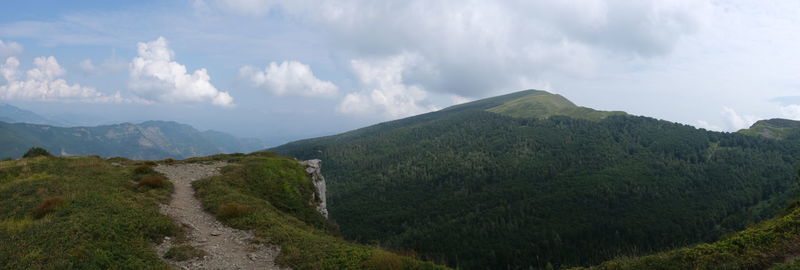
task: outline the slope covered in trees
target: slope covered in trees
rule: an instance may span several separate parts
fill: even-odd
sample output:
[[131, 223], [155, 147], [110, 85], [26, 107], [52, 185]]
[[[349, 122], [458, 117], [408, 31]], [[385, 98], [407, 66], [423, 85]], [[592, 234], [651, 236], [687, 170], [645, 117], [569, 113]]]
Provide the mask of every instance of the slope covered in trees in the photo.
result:
[[647, 269], [658, 270], [701, 269], [760, 269], [781, 270], [800, 269], [800, 261], [798, 257], [800, 251], [800, 203], [795, 201], [775, 218], [767, 220], [713, 243], [704, 244], [640, 257], [632, 257], [620, 258], [606, 262], [594, 267], [573, 269], [612, 270], [630, 270]]
[[571, 108], [569, 117], [548, 109], [540, 110], [547, 115], [514, 113], [510, 116], [493, 112], [527, 97], [529, 101], [513, 107], [544, 108], [539, 98], [531, 99], [530, 95], [542, 95], [542, 91], [525, 91], [451, 107], [440, 111], [380, 124], [338, 135], [300, 141], [278, 147], [273, 150], [303, 159], [318, 158], [323, 160], [329, 187], [329, 210], [345, 236], [359, 241], [402, 249], [411, 249], [429, 258], [467, 269], [543, 267], [593, 264], [621, 255], [637, 255], [700, 242], [707, 242], [773, 215], [790, 199], [798, 194], [794, 173], [800, 159], [800, 146], [788, 142], [738, 134], [711, 132], [684, 125], [642, 117]]

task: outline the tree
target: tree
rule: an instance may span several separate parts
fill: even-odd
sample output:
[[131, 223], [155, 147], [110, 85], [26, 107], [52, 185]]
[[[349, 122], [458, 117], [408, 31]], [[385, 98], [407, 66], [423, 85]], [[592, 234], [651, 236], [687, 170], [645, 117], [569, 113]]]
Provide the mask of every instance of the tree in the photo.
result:
[[31, 147], [23, 156], [23, 158], [31, 158], [41, 156], [52, 156], [47, 150], [39, 147]]

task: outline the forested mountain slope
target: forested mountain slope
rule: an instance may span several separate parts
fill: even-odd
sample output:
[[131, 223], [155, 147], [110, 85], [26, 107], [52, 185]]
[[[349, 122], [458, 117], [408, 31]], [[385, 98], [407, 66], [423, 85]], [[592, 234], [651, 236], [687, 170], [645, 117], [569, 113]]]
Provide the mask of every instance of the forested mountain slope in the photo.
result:
[[752, 269], [793, 270], [800, 269], [800, 205], [799, 201], [795, 201], [776, 217], [754, 225], [743, 231], [732, 234], [719, 241], [640, 257], [623, 257], [587, 269], [600, 270], [635, 270], [642, 269], [665, 270], [700, 269]]
[[278, 152], [303, 159], [319, 158], [323, 160], [329, 185], [329, 211], [347, 238], [403, 249], [412, 249], [425, 256], [467, 269], [516, 268], [594, 264], [621, 255], [637, 255], [700, 242], [707, 242], [773, 215], [790, 199], [798, 194], [794, 173], [800, 164], [800, 144], [732, 133], [709, 132], [689, 126], [616, 112], [601, 112], [561, 101], [562, 97], [539, 91], [524, 91], [455, 106], [440, 111], [384, 123], [337, 135], [293, 142], [273, 149]]
[[73, 127], [69, 128], [23, 123], [10, 123], [0, 122], [0, 158], [18, 158], [30, 147], [42, 147], [55, 154], [62, 155], [100, 155], [105, 157], [116, 156], [139, 159], [184, 158], [222, 153], [245, 152], [254, 151], [264, 147], [260, 141], [254, 140], [239, 139], [224, 133], [213, 131], [199, 131], [188, 125], [164, 121], [149, 121], [138, 124], [127, 123], [92, 127]]

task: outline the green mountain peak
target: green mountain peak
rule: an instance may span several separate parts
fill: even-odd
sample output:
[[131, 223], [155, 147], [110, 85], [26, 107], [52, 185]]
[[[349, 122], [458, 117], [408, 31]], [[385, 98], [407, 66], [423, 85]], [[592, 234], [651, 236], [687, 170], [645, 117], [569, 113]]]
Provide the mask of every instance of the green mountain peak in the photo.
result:
[[773, 139], [777, 139], [781, 140], [790, 138], [795, 133], [800, 132], [800, 121], [790, 120], [788, 119], [774, 118], [772, 119], [760, 120], [754, 123], [750, 128], [739, 130], [738, 132], [746, 135], [757, 136]]
[[601, 111], [575, 105], [574, 103], [561, 95], [539, 90], [525, 90], [514, 94], [522, 94], [517, 98], [506, 101], [499, 105], [487, 109], [487, 111], [516, 117], [529, 118], [538, 118], [542, 119], [557, 115], [561, 115], [579, 119], [585, 119], [594, 121], [598, 121], [612, 115], [626, 115], [626, 112], [616, 111]]

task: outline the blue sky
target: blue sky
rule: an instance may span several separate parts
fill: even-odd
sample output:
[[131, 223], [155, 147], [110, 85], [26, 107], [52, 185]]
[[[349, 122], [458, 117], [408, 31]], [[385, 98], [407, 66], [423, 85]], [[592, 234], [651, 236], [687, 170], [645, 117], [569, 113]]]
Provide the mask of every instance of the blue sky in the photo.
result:
[[45, 114], [73, 118], [88, 124], [152, 120], [172, 120], [240, 135], [267, 139], [272, 143], [341, 132], [371, 124], [443, 108], [461, 102], [532, 88], [561, 94], [580, 105], [606, 110], [620, 110], [710, 129], [731, 131], [747, 126], [757, 119], [778, 117], [800, 119], [800, 3], [793, 1], [627, 1], [605, 0], [565, 1], [383, 1], [178, 0], [172, 1], [30, 1], [6, 3], [0, 13], [0, 101]]

